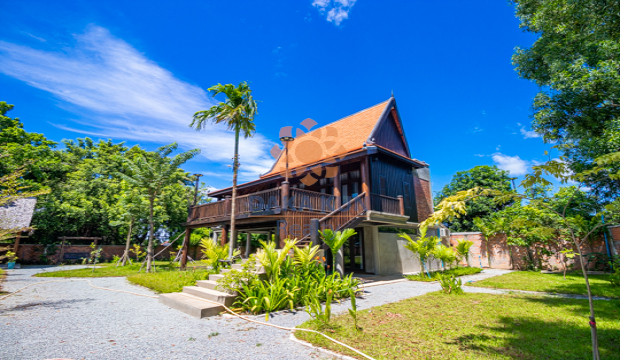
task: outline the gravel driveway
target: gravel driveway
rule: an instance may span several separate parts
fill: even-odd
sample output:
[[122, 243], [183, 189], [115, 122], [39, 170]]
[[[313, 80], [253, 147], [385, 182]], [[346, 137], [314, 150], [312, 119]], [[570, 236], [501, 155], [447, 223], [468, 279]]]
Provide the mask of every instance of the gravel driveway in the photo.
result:
[[[4, 300], [0, 300], [0, 359], [43, 359], [58, 358], [81, 359], [314, 359], [323, 357], [310, 349], [288, 340], [289, 332], [244, 321], [240, 319], [220, 316], [202, 319], [197, 319], [163, 305], [156, 299], [91, 288], [85, 281], [65, 281], [34, 286]], [[437, 283], [401, 282], [368, 288], [364, 299], [358, 300], [358, 308], [363, 309], [401, 300], [441, 289]], [[43, 271], [61, 271], [60, 267], [26, 267], [16, 270], [9, 270], [7, 280], [3, 283], [5, 291], [14, 291], [31, 283], [53, 280], [60, 278], [33, 278], [33, 274]], [[156, 295], [148, 289], [129, 284], [124, 277], [91, 279], [93, 285], [145, 294]], [[296, 312], [280, 312], [270, 319], [270, 323], [293, 328], [310, 318], [304, 311]], [[475, 276], [477, 280], [506, 273], [500, 270], [487, 270]], [[340, 305], [333, 306], [333, 313], [346, 312], [348, 301]], [[264, 316], [255, 316], [259, 320], [264, 320]]]

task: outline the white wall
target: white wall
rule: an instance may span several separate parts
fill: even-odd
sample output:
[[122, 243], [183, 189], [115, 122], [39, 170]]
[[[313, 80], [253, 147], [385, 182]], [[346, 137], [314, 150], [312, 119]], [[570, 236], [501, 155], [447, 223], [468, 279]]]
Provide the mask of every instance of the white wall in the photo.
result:
[[[374, 232], [373, 243], [375, 252], [374, 256], [375, 262], [374, 266], [375, 274], [381, 275], [398, 274], [413, 274], [420, 273], [422, 268], [419, 260], [413, 255], [414, 254], [403, 246], [407, 243], [407, 240], [400, 238], [396, 233], [379, 233], [377, 227], [373, 227]], [[441, 263], [435, 259], [426, 264], [428, 270], [441, 270]]]

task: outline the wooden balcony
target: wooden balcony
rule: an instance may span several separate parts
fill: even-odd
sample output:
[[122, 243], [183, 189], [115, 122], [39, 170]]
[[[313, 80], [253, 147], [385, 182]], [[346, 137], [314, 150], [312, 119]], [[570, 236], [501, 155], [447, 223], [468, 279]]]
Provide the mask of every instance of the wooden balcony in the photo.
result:
[[[294, 188], [289, 189], [289, 196], [284, 198], [280, 187], [238, 196], [236, 200], [235, 213], [237, 220], [254, 216], [276, 215], [286, 211], [299, 212], [310, 214], [327, 216], [337, 211], [340, 205], [337, 196]], [[228, 198], [221, 201], [208, 203], [190, 208], [187, 225], [195, 225], [229, 221], [231, 215], [232, 205], [232, 200]], [[401, 215], [403, 210], [402, 205], [402, 198], [395, 198], [382, 195], [370, 194], [370, 210], [390, 214]], [[366, 210], [367, 204], [365, 200], [366, 193], [355, 199], [355, 208], [346, 210], [358, 214]]]

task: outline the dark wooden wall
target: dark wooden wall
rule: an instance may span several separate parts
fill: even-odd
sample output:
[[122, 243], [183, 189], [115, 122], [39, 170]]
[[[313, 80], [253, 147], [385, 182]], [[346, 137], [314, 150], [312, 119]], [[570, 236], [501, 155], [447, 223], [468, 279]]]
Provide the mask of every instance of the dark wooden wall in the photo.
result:
[[[403, 194], [405, 205], [405, 214], [411, 217], [409, 221], [417, 222], [418, 218], [412, 169], [411, 165], [390, 157], [383, 155], [374, 155], [369, 158], [370, 168], [371, 190], [372, 194], [380, 194], [392, 197], [396, 197]], [[407, 190], [408, 183], [408, 194], [406, 194]]]
[[375, 143], [383, 147], [391, 150], [403, 156], [408, 157], [400, 132], [398, 129], [392, 113], [390, 113], [388, 117], [379, 129], [379, 130], [375, 136]]

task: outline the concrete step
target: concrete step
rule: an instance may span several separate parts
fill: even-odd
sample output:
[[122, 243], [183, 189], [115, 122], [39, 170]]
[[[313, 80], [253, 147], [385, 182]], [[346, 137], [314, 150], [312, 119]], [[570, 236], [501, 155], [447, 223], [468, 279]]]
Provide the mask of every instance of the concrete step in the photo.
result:
[[209, 276], [209, 280], [214, 281], [216, 281], [220, 279], [224, 278], [224, 275], [218, 274], [210, 274]]
[[242, 270], [243, 266], [242, 264], [232, 264], [232, 269], [238, 270]]
[[232, 271], [229, 269], [221, 269], [220, 272], [222, 274]]
[[212, 301], [214, 301], [229, 307], [232, 306], [236, 296], [234, 295], [223, 292], [216, 290], [208, 289], [196, 286], [185, 286], [183, 289], [183, 293], [192, 295], [201, 298]]
[[217, 283], [216, 281], [208, 280], [198, 280], [200, 281], [196, 281], [196, 286], [203, 288], [214, 290], [217, 290]]
[[183, 312], [194, 317], [201, 318], [215, 316], [224, 311], [225, 311], [224, 307], [220, 305], [216, 305], [202, 300], [188, 294], [180, 293], [168, 293], [159, 295], [159, 302], [169, 307]]

